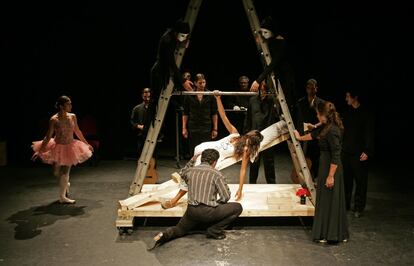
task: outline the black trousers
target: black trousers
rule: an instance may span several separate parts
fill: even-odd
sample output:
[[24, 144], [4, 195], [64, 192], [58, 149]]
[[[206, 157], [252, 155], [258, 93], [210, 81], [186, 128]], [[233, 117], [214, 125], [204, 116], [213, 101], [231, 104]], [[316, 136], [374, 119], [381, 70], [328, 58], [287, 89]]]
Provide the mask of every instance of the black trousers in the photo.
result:
[[190, 155], [193, 156], [194, 154], [194, 148], [198, 145], [204, 142], [211, 141], [211, 131], [209, 130], [194, 130], [188, 129], [189, 133], [189, 141]]
[[266, 182], [269, 184], [275, 184], [276, 182], [275, 172], [274, 159], [274, 149], [272, 148], [267, 149], [267, 150], [260, 152], [258, 156], [259, 156], [255, 162], [250, 164], [249, 181], [250, 184], [256, 184], [258, 176], [260, 165], [261, 158], [263, 158], [264, 169], [265, 173]]
[[176, 226], [167, 228], [165, 232], [163, 232], [166, 240], [169, 240], [180, 237], [186, 234], [198, 225], [204, 224], [208, 224], [207, 233], [210, 235], [215, 236], [223, 234], [224, 229], [236, 219], [237, 219], [243, 210], [241, 204], [236, 202], [231, 202], [229, 203], [221, 204], [216, 207], [212, 207], [202, 204], [195, 206], [189, 204], [185, 213]]
[[138, 159], [139, 159], [143, 149], [145, 142], [145, 140], [146, 136], [140, 135], [137, 138], [137, 153]]
[[354, 184], [355, 181], [355, 188], [354, 207], [355, 211], [361, 212], [365, 209], [367, 193], [368, 171], [368, 161], [363, 161], [363, 162], [359, 160], [360, 154], [357, 155], [342, 153], [342, 159], [344, 174], [345, 191], [346, 205], [347, 210], [351, 209], [352, 196]]

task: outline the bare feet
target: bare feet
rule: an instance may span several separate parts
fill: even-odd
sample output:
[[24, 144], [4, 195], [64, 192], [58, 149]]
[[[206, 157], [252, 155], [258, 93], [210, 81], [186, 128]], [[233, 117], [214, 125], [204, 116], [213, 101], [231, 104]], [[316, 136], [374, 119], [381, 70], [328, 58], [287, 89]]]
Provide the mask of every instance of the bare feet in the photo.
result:
[[168, 201], [165, 201], [161, 203], [161, 207], [164, 209], [168, 209], [174, 207], [174, 205], [170, 200], [166, 200]]
[[64, 204], [74, 204], [76, 201], [72, 199], [66, 198], [68, 197], [64, 197], [59, 199], [59, 203]]

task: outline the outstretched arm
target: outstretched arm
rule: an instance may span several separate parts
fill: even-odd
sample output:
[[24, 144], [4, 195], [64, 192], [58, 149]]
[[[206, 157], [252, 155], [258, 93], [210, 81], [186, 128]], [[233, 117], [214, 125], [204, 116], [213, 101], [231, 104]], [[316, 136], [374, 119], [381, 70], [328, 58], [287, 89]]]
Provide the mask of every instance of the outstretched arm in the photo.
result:
[[[161, 207], [164, 209], [168, 209], [173, 207], [177, 205], [178, 201], [187, 193], [187, 189], [186, 191], [185, 188], [180, 188], [179, 192], [177, 193], [175, 197], [171, 199], [161, 203]], [[195, 154], [189, 162], [180, 170], [179, 174], [184, 181], [187, 182], [187, 177], [185, 174], [185, 173], [189, 168], [193, 167], [196, 161], [199, 154]]]
[[222, 103], [220, 95], [216, 94], [219, 91], [215, 90], [214, 93], [215, 93], [214, 97], [215, 96], [217, 102], [217, 106], [219, 114], [226, 128], [229, 132], [230, 134], [237, 133], [238, 133], [238, 131], [231, 123], [227, 117], [225, 112], [224, 107]]
[[237, 201], [241, 200], [242, 196], [243, 187], [247, 169], [249, 158], [250, 157], [248, 152], [247, 147], [246, 147], [243, 154], [241, 166], [239, 176], [239, 187], [237, 192], [236, 193], [236, 201]]
[[313, 139], [311, 133], [308, 133], [302, 136], [300, 134], [297, 130], [294, 131], [295, 137], [298, 141], [309, 141]]

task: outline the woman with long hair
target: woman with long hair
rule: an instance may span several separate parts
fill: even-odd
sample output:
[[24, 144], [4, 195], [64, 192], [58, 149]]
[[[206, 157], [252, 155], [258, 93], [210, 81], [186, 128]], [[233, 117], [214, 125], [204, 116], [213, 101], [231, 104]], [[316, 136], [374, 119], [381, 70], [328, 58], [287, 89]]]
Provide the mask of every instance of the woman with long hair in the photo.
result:
[[318, 104], [317, 109], [317, 115], [319, 122], [316, 129], [305, 135], [301, 136], [298, 131], [295, 131], [295, 136], [298, 141], [308, 141], [313, 139], [317, 139], [320, 150], [320, 155], [317, 182], [317, 191], [315, 213], [312, 230], [313, 240], [319, 243], [333, 242], [331, 243], [346, 242], [349, 236], [346, 212], [344, 188], [343, 171], [341, 160], [341, 152], [343, 129], [342, 121], [333, 103], [326, 101]]

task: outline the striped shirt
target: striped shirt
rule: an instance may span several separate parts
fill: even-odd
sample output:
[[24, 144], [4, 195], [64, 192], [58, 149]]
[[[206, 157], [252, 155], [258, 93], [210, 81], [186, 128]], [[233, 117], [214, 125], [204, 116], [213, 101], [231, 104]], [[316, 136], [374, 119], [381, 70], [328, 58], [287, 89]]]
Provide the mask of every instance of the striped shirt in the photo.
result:
[[[196, 205], [203, 204], [213, 207], [219, 206], [219, 203], [225, 203], [229, 200], [231, 195], [230, 190], [227, 184], [223, 175], [217, 170], [212, 167], [207, 163], [202, 163], [194, 167], [190, 167], [195, 164], [191, 160], [182, 171], [182, 179], [187, 183], [188, 187], [188, 204], [192, 205]], [[217, 193], [219, 197], [217, 200]]]

